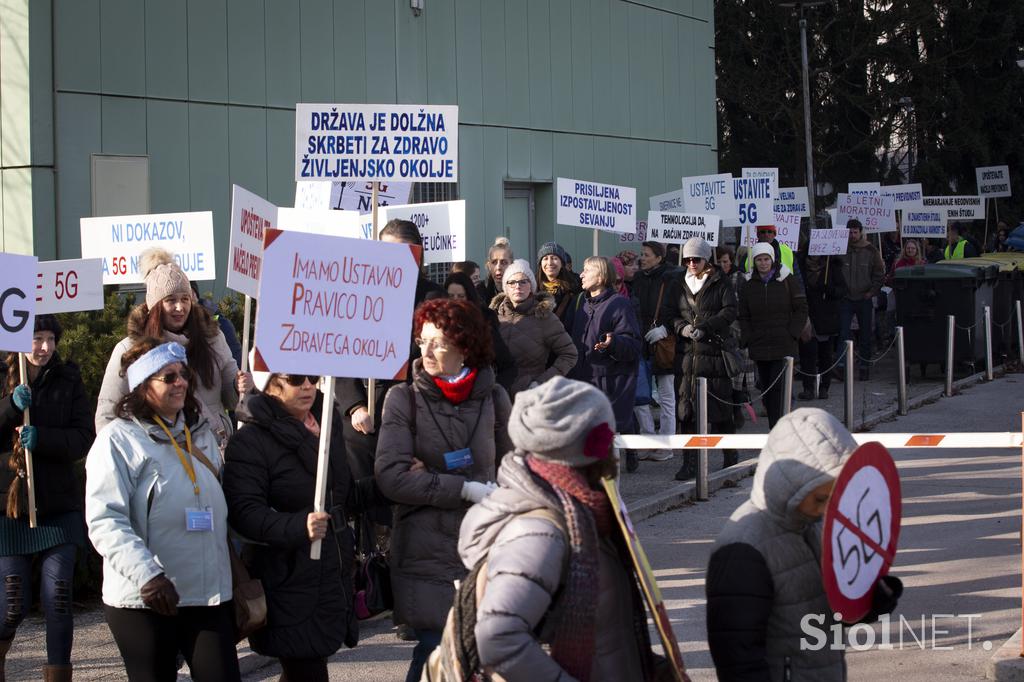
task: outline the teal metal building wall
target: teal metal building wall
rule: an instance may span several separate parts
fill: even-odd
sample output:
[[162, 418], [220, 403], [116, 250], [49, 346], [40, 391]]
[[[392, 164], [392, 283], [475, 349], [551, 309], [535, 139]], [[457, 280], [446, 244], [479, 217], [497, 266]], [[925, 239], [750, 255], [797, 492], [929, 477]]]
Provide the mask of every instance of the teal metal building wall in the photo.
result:
[[[425, 0], [423, 14], [415, 15], [408, 0], [30, 0], [32, 49], [44, 54], [50, 40], [54, 59], [33, 62], [33, 155], [43, 169], [52, 162], [54, 181], [33, 189], [35, 251], [42, 259], [79, 257], [79, 217], [91, 215], [90, 154], [149, 155], [151, 212], [214, 210], [219, 279], [222, 283], [227, 249], [231, 183], [238, 183], [282, 206], [293, 203], [294, 107], [296, 101], [459, 104], [460, 122], [460, 198], [467, 199], [469, 256], [482, 263], [486, 246], [504, 229], [504, 186], [509, 180], [532, 184], [536, 199], [536, 244], [554, 238], [584, 256], [590, 249], [590, 234], [554, 224], [553, 179], [560, 176], [637, 186], [641, 215], [646, 215], [648, 196], [679, 187], [681, 176], [717, 171], [712, 0]], [[619, 249], [613, 236], [603, 236], [603, 252]]]

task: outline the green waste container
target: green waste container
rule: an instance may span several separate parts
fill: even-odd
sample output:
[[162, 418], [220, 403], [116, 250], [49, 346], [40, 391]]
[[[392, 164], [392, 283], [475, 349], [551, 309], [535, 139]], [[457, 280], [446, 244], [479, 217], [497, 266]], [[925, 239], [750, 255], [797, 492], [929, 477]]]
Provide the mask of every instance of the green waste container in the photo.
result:
[[[956, 264], [987, 266], [995, 265], [999, 268], [994, 288], [992, 313], [993, 353], [996, 358], [1009, 355], [1015, 343], [1015, 301], [1021, 298], [1021, 285], [1024, 269], [1019, 269], [1018, 265], [1024, 268], [1024, 261], [1019, 258], [1022, 254], [986, 254], [980, 257], [956, 260]], [[1011, 258], [995, 256], [1017, 256]]]
[[999, 270], [995, 264], [964, 264], [962, 259], [896, 269], [894, 285], [897, 308], [897, 321], [904, 329], [907, 362], [913, 364], [946, 364], [947, 317], [952, 314], [955, 318], [954, 357], [956, 362], [974, 362], [985, 358], [984, 307], [993, 305], [994, 292]]

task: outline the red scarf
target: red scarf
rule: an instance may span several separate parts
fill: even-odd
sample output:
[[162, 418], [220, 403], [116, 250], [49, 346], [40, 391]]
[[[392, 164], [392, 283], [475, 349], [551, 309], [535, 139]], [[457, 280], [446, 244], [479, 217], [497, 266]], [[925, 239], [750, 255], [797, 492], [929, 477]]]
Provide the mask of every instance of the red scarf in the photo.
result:
[[471, 393], [474, 386], [477, 375], [477, 369], [470, 370], [466, 376], [453, 381], [449, 381], [441, 377], [432, 377], [435, 384], [441, 391], [447, 400], [453, 404], [457, 405], [467, 400]]

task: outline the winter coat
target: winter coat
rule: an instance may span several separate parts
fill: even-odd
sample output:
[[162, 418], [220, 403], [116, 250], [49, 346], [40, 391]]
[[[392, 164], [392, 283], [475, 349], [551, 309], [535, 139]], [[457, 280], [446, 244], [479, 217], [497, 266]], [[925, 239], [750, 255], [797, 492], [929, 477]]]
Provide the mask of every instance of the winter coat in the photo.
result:
[[[680, 291], [680, 273], [671, 266], [664, 262], [648, 270], [638, 270], [633, 278], [632, 295], [638, 304], [641, 336], [645, 335], [652, 327], [656, 320], [658, 325], [662, 325], [671, 333], [671, 321], [679, 316], [677, 307]], [[653, 354], [650, 345], [645, 341], [643, 345], [644, 358], [650, 360]], [[656, 368], [652, 371], [656, 375], [673, 374], [673, 368]], [[663, 282], [665, 286], [661, 301], [660, 311], [658, 307], [658, 298]]]
[[[632, 303], [612, 289], [607, 289], [595, 298], [585, 293], [583, 303], [577, 308], [571, 322], [571, 333], [579, 358], [569, 377], [593, 384], [603, 391], [612, 403], [617, 432], [628, 432], [633, 422], [633, 407], [635, 403], [638, 364], [643, 343]], [[604, 341], [607, 333], [612, 333], [612, 344], [604, 351], [594, 350], [595, 344]]]
[[490, 306], [498, 314], [501, 335], [516, 360], [518, 374], [512, 388], [511, 397], [535, 382], [539, 384], [556, 375], [567, 376], [577, 363], [577, 352], [572, 340], [561, 322], [553, 313], [553, 298], [545, 293], [537, 293], [518, 306], [512, 304], [505, 294], [496, 295]]
[[[483, 482], [494, 480], [496, 459], [512, 448], [506, 428], [512, 406], [504, 389], [495, 383], [491, 368], [480, 368], [468, 401], [453, 406], [417, 361], [413, 365], [413, 385], [400, 384], [391, 389], [386, 398], [375, 463], [376, 479], [382, 493], [396, 503], [391, 541], [391, 566], [395, 621], [415, 628], [441, 630], [454, 597], [454, 582], [467, 574], [456, 552], [459, 527], [468, 505], [461, 497], [463, 483], [468, 480]], [[446, 467], [444, 453], [468, 447], [472, 450], [473, 465], [449, 472]], [[409, 471], [415, 458], [424, 463], [426, 470]]]
[[[678, 316], [671, 321], [670, 333], [678, 334], [677, 344], [682, 347], [683, 355], [677, 404], [677, 418], [683, 422], [695, 421], [697, 413], [697, 381], [700, 376], [708, 379], [708, 423], [732, 422], [732, 407], [715, 400], [711, 395], [730, 402], [732, 395], [732, 381], [722, 356], [723, 345], [734, 344], [731, 326], [737, 317], [737, 301], [730, 279], [715, 268], [706, 278], [705, 282], [695, 296], [684, 280], [681, 286], [678, 302]], [[680, 334], [688, 324], [705, 333], [701, 340], [695, 341]]]
[[798, 410], [776, 426], [760, 454], [749, 500], [736, 510], [714, 544], [706, 579], [708, 644], [720, 679], [724, 682], [782, 680], [834, 682], [847, 679], [843, 653], [827, 646], [817, 651], [801, 650], [801, 620], [808, 614], [823, 614], [827, 623], [833, 622], [821, 577], [821, 546], [822, 524], [801, 514], [796, 507], [813, 489], [836, 477], [846, 456], [856, 448], [856, 442], [834, 417], [807, 408]]
[[[808, 312], [815, 334], [822, 337], [838, 335], [840, 331], [839, 318], [840, 303], [846, 297], [846, 285], [843, 273], [843, 260], [841, 256], [828, 256], [826, 257], [810, 257], [806, 259], [804, 271], [805, 277]], [[828, 282], [825, 281], [827, 259], [831, 259], [828, 265]]]
[[[179, 607], [219, 605], [232, 599], [232, 585], [227, 540], [227, 507], [219, 480], [208, 468], [193, 457], [193, 467], [200, 493], [197, 501], [192, 482], [165, 432], [154, 421], [118, 418], [99, 431], [86, 460], [86, 520], [90, 541], [103, 559], [102, 602], [115, 608], [144, 608], [139, 588], [162, 572], [173, 582], [180, 598]], [[219, 471], [222, 463], [217, 439], [205, 415], [199, 414], [190, 426], [193, 448], [202, 452]], [[187, 532], [184, 510], [196, 507], [211, 510], [213, 531]], [[184, 450], [185, 442], [183, 412], [168, 429]]]
[[[204, 340], [211, 346], [213, 367], [213, 383], [208, 387], [198, 376], [194, 383], [194, 395], [203, 406], [209, 419], [214, 432], [221, 431], [225, 438], [233, 432], [234, 425], [226, 413], [235, 408], [239, 400], [235, 382], [238, 368], [222, 332], [217, 327], [216, 334]], [[127, 324], [128, 336], [116, 344], [109, 359], [98, 396], [95, 425], [97, 431], [116, 418], [116, 404], [129, 392], [127, 378], [121, 375], [121, 362], [123, 354], [143, 337], [146, 320], [142, 306], [138, 306], [130, 313]], [[188, 348], [190, 338], [164, 329], [163, 342], [175, 341]]]
[[877, 248], [869, 242], [863, 234], [859, 242], [849, 244], [847, 253], [843, 260], [843, 274], [847, 287], [846, 298], [853, 301], [861, 300], [879, 293], [884, 280], [885, 270], [881, 257]]
[[491, 330], [492, 344], [495, 357], [494, 366], [497, 383], [510, 392], [518, 374], [515, 359], [501, 335], [497, 313], [485, 304], [481, 304], [480, 308], [484, 318]]
[[740, 344], [748, 348], [751, 361], [779, 360], [787, 356], [797, 357], [798, 353], [798, 340], [807, 320], [807, 299], [800, 284], [783, 264], [766, 284], [757, 273], [748, 273], [739, 298], [739, 318], [741, 329]]
[[[349, 471], [341, 429], [331, 430], [326, 505], [333, 521], [322, 543], [320, 560], [310, 560], [310, 542], [307, 531], [307, 515], [313, 511], [319, 440], [275, 398], [262, 394], [249, 399], [247, 423], [230, 438], [225, 455], [224, 486], [231, 527], [252, 543], [244, 544], [244, 556], [252, 575], [262, 581], [267, 600], [268, 624], [248, 638], [254, 651], [264, 655], [289, 658], [324, 658], [336, 652], [343, 643], [351, 648], [358, 641], [358, 625], [352, 608], [354, 551], [352, 535], [346, 523], [347, 517], [374, 500], [372, 478], [356, 484]], [[317, 418], [321, 412], [314, 408], [311, 413]]]
[[[519, 516], [534, 509], [547, 508], [563, 519], [562, 506], [549, 487], [529, 472], [521, 452], [504, 458], [498, 476], [499, 488], [467, 512], [459, 537], [458, 551], [467, 570], [487, 557], [487, 583], [483, 598], [479, 601], [475, 633], [481, 665], [492, 668], [510, 682], [566, 682], [572, 679], [541, 647], [555, 636], [553, 618], [544, 620], [568, 576], [569, 546], [564, 530], [545, 518]], [[610, 538], [600, 538], [599, 592], [595, 619], [595, 647], [590, 679], [594, 682], [643, 680], [641, 653], [633, 627], [633, 581]], [[541, 622], [540, 642], [532, 635]]]
[[[30, 409], [31, 421], [38, 435], [36, 447], [32, 450], [35, 500], [38, 519], [42, 521], [64, 513], [83, 510], [82, 496], [74, 472], [74, 463], [86, 456], [95, 437], [91, 406], [77, 365], [71, 362], [64, 363], [56, 352], [30, 385], [32, 397]], [[23, 423], [23, 413], [14, 407], [10, 396], [0, 397], [0, 442], [5, 450], [0, 457], [0, 500], [6, 500], [6, 494], [15, 474], [7, 465], [11, 450], [17, 436], [15, 428]], [[22, 516], [27, 519], [28, 512], [26, 495]]]

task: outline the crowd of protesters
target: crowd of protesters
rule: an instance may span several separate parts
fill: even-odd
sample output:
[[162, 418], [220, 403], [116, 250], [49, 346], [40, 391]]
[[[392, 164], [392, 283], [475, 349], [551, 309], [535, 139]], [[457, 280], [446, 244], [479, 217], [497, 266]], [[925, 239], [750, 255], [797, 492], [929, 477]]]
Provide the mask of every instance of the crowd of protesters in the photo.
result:
[[[741, 508], [713, 553], [708, 578], [708, 629], [712, 655], [722, 677], [783, 679], [796, 666], [845, 676], [842, 652], [797, 653], [792, 600], [824, 603], [815, 558], [801, 538], [819, 519], [841, 463], [855, 445], [841, 424], [819, 409], [787, 414], [780, 381], [786, 357], [800, 357], [804, 402], [827, 398], [836, 345], [857, 331], [858, 357], [870, 359], [879, 299], [900, 268], [969, 256], [979, 248], [953, 226], [945, 249], [888, 236], [877, 247], [853, 220], [845, 256], [807, 257], [778, 242], [773, 225], [757, 227], [757, 243], [738, 252], [693, 237], [676, 252], [653, 240], [613, 257], [586, 257], [578, 275], [565, 248], [551, 241], [531, 261], [516, 256], [507, 238], [494, 241], [484, 265], [455, 263], [441, 287], [421, 274], [416, 288], [409, 381], [378, 382], [375, 399], [363, 379], [338, 379], [328, 457], [326, 511], [312, 508], [323, 408], [318, 376], [242, 372], [232, 328], [210, 314], [169, 252], [144, 253], [145, 300], [127, 318], [128, 335], [112, 351], [95, 411], [89, 404], [78, 368], [57, 354], [62, 329], [54, 316], [38, 315], [23, 384], [11, 354], [0, 404], [0, 436], [11, 446], [4, 471], [5, 513], [0, 518], [0, 671], [30, 602], [33, 560], [41, 564], [41, 602], [47, 621], [45, 680], [71, 680], [71, 595], [76, 553], [90, 541], [103, 560], [103, 611], [130, 680], [173, 680], [183, 658], [198, 682], [241, 679], [235, 651], [240, 626], [237, 565], [262, 583], [266, 621], [248, 636], [253, 651], [280, 659], [283, 680], [327, 680], [327, 657], [359, 640], [355, 566], [364, 556], [363, 537], [387, 540], [394, 622], [414, 645], [406, 681], [451, 679], [452, 666], [464, 663], [449, 648], [454, 611], [467, 597], [480, 600], [470, 617], [477, 665], [506, 679], [666, 680], [666, 662], [651, 650], [642, 602], [600, 479], [675, 456], [671, 450], [628, 452], [620, 466], [611, 445], [615, 433], [696, 433], [698, 379], [707, 379], [709, 424], [715, 433], [733, 433], [741, 426], [756, 384], [772, 431], [754, 487], [766, 505]], [[421, 236], [413, 223], [395, 219], [381, 230], [381, 240], [418, 245]], [[792, 585], [772, 584], [788, 545], [808, 576]], [[25, 450], [35, 453], [36, 526], [28, 525]], [[879, 582], [881, 612], [894, 606], [901, 586]], [[86, 457], [85, 503], [75, 491], [74, 463]], [[696, 476], [696, 457], [683, 456], [676, 480]], [[1001, 228], [991, 249], [1012, 249], [1013, 237]], [[469, 574], [489, 587], [459, 588]], [[725, 451], [725, 467], [737, 463], [736, 451]], [[321, 543], [320, 559], [310, 559], [311, 543]]]

